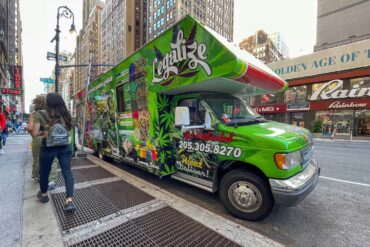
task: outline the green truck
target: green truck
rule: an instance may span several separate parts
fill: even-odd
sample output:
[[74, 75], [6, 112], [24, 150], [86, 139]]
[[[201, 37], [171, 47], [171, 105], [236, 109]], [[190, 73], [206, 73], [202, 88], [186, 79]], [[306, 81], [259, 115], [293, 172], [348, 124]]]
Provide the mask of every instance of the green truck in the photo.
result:
[[[247, 220], [259, 220], [268, 216], [276, 203], [281, 205], [292, 206], [303, 200], [315, 187], [318, 180], [320, 168], [312, 157], [313, 151], [313, 143], [312, 134], [306, 129], [264, 119], [246, 104], [246, 97], [254, 95], [284, 91], [288, 85], [261, 62], [229, 42], [209, 28], [199, 23], [190, 16], [186, 17], [94, 81], [88, 87], [87, 110], [84, 140], [87, 146], [96, 151], [101, 159], [113, 158], [138, 167], [162, 177], [167, 176], [213, 193], [218, 192], [223, 205], [233, 214]], [[77, 111], [81, 113], [86, 91], [77, 94]]]

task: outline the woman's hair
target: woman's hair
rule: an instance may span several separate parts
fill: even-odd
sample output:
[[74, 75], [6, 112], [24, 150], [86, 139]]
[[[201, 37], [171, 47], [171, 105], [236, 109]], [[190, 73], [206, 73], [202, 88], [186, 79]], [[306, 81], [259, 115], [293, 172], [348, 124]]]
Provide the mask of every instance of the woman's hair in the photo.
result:
[[69, 131], [72, 127], [71, 116], [66, 107], [65, 103], [63, 99], [59, 94], [55, 93], [48, 93], [46, 97], [46, 109], [51, 119], [53, 124], [59, 119], [61, 118], [64, 120], [65, 126]]
[[44, 110], [46, 107], [46, 99], [45, 95], [37, 95], [33, 100], [32, 102], [34, 106], [34, 110], [36, 111], [40, 110]]

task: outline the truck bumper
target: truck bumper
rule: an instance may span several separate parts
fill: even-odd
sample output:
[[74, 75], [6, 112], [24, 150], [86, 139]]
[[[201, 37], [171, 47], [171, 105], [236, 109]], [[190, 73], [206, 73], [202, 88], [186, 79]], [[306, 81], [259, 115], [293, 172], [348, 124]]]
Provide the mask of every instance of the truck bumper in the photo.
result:
[[318, 181], [320, 173], [320, 168], [315, 160], [311, 159], [309, 163], [305, 169], [299, 173], [289, 178], [284, 180], [274, 179], [269, 179], [270, 184], [272, 192], [274, 198], [276, 203], [285, 206], [292, 206], [296, 205], [302, 201], [315, 187]]

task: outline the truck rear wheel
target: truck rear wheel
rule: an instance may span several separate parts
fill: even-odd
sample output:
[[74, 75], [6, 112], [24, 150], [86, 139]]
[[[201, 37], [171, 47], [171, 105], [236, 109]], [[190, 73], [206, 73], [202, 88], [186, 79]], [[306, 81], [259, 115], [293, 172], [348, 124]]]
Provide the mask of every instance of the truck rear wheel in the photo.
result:
[[231, 213], [240, 218], [252, 221], [258, 221], [268, 216], [274, 207], [274, 200], [268, 185], [261, 177], [250, 171], [239, 169], [228, 172], [228, 173], [223, 177], [220, 184], [219, 195], [223, 204]]

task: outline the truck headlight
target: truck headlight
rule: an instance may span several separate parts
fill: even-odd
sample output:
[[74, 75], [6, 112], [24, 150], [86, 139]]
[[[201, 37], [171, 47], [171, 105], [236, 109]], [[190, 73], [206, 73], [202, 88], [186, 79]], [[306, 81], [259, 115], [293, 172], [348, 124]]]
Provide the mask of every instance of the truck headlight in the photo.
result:
[[302, 164], [303, 160], [303, 158], [300, 150], [290, 153], [279, 153], [275, 154], [275, 162], [278, 168], [284, 170], [288, 170], [294, 167]]

